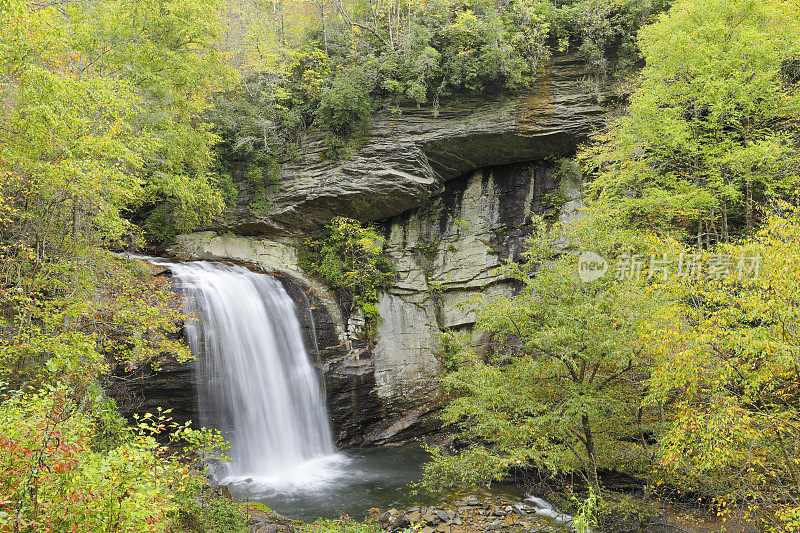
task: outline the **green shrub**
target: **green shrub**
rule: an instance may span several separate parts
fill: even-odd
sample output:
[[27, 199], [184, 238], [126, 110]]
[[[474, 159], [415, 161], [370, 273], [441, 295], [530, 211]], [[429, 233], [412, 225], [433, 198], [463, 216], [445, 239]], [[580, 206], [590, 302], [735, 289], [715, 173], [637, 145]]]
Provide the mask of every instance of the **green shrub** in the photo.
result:
[[331, 85], [322, 91], [318, 114], [318, 121], [328, 132], [326, 140], [334, 155], [339, 156], [346, 154], [351, 146], [347, 139], [364, 128], [371, 114], [373, 105], [371, 92], [375, 84], [373, 77], [365, 70], [363, 65], [342, 68], [333, 79]]
[[173, 530], [177, 533], [248, 533], [251, 529], [249, 525], [249, 518], [239, 505], [228, 498], [207, 490], [202, 493], [187, 499], [183, 503], [178, 523]]
[[172, 213], [173, 204], [166, 202], [157, 206], [146, 218], [144, 224], [145, 233], [149, 241], [158, 244], [164, 245], [173, 243], [177, 234], [177, 231]]
[[252, 198], [250, 204], [252, 211], [259, 215], [265, 216], [269, 213], [270, 205], [270, 194], [275, 188], [278, 178], [280, 170], [280, 166], [272, 156], [262, 156], [250, 160], [246, 162], [241, 174], [244, 181], [248, 182], [252, 190]]
[[356, 306], [362, 310], [367, 321], [367, 335], [371, 334], [372, 328], [379, 318], [377, 307], [374, 305], [378, 298], [378, 289], [392, 278], [394, 272], [383, 254], [383, 240], [374, 229], [363, 225], [357, 221], [337, 216], [317, 237], [306, 239], [300, 254], [300, 264], [307, 272], [321, 276], [328, 286], [338, 291], [345, 291], [352, 295]]
[[370, 94], [374, 84], [362, 67], [353, 66], [340, 70], [333, 79], [330, 87], [323, 90], [319, 108], [319, 121], [327, 129], [337, 135], [345, 136], [353, 133], [357, 127], [368, 119], [371, 113], [372, 105]]
[[338, 520], [320, 520], [313, 523], [309, 524], [303, 529], [303, 533], [380, 533], [382, 530], [378, 526], [357, 522], [345, 517]]

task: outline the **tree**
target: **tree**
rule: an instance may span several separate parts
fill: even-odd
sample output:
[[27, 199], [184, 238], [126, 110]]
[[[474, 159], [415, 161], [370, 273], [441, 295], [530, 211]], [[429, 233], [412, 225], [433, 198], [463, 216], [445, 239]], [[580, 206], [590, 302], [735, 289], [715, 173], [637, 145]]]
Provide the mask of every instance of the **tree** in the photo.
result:
[[699, 279], [672, 282], [676, 306], [670, 307], [671, 319], [651, 331], [661, 349], [654, 363], [647, 403], [667, 405], [670, 428], [660, 441], [657, 476], [669, 486], [695, 491], [714, 499], [722, 510], [742, 506], [769, 527], [796, 528], [800, 517], [800, 334], [797, 327], [800, 310], [800, 272], [795, 268], [800, 257], [800, 218], [795, 210], [787, 207], [787, 211], [770, 215], [754, 239], [720, 246], [708, 253], [709, 264], [718, 266]]
[[626, 115], [616, 122], [601, 144], [583, 154], [589, 169], [598, 172], [591, 189], [603, 209], [613, 211], [621, 224], [633, 224], [649, 230], [679, 231], [701, 245], [728, 240], [738, 232], [755, 228], [756, 199], [794, 193], [798, 184], [797, 117], [800, 107], [797, 79], [787, 78], [787, 66], [800, 55], [800, 26], [796, 1], [717, 0], [699, 3], [685, 0], [677, 2], [658, 22], [641, 30], [638, 40], [646, 61]]
[[[198, 119], [210, 91], [228, 73], [213, 47], [215, 24], [213, 4], [201, 1], [153, 2], [59, 2], [36, 4], [12, 0], [0, 4], [0, 321], [0, 529], [12, 531], [162, 531], [175, 521], [179, 500], [194, 497], [202, 483], [202, 470], [190, 469], [176, 456], [169, 457], [154, 436], [170, 424], [166, 416], [153, 425], [144, 421], [129, 431], [100, 386], [100, 380], [115, 368], [157, 364], [169, 355], [184, 361], [190, 354], [184, 343], [176, 339], [183, 318], [174, 293], [150, 277], [146, 271], [110, 253], [106, 247], [138, 242], [140, 231], [128, 218], [131, 210], [156, 198], [173, 204], [174, 224], [186, 230], [218, 213], [221, 197], [208, 173], [213, 135]], [[220, 442], [210, 434], [177, 427], [191, 448]]]
[[441, 449], [434, 451], [433, 462], [425, 466], [426, 482], [432, 486], [467, 485], [501, 479], [512, 468], [538, 468], [551, 473], [579, 472], [599, 495], [598, 467], [637, 470], [647, 464], [647, 448], [641, 437], [652, 429], [651, 413], [637, 409], [647, 375], [648, 345], [643, 329], [659, 295], [643, 285], [621, 283], [609, 277], [583, 283], [579, 278], [575, 256], [559, 253], [556, 244], [572, 235], [568, 232], [542, 230], [521, 265], [507, 264], [502, 273], [521, 284], [520, 294], [477, 302], [472, 309], [477, 316], [475, 330], [488, 332], [494, 337], [489, 351], [479, 355], [469, 342], [448, 336], [443, 349], [443, 363], [451, 370], [443, 379], [444, 388], [456, 396], [444, 410], [443, 421], [453, 427], [464, 447], [452, 454]]
[[[215, 12], [208, 2], [67, 2], [64, 16], [56, 6], [30, 10], [26, 2], [12, 2], [2, 13], [9, 48], [28, 51], [2, 55], [2, 69], [7, 73], [1, 95], [4, 101], [2, 168], [8, 169], [5, 196], [24, 202], [30, 219], [39, 228], [73, 227], [73, 237], [85, 239], [98, 228], [106, 239], [119, 238], [129, 227], [121, 214], [143, 202], [166, 201], [172, 205], [172, 221], [179, 229], [188, 229], [208, 220], [221, 209], [221, 199], [208, 172], [215, 138], [208, 125], [199, 121], [199, 113], [205, 108], [209, 94], [228, 74], [214, 47]], [[41, 43], [37, 48], [25, 43], [30, 35], [21, 29], [28, 23], [38, 30]], [[30, 231], [23, 225], [17, 231]], [[34, 195], [42, 202], [31, 202]]]

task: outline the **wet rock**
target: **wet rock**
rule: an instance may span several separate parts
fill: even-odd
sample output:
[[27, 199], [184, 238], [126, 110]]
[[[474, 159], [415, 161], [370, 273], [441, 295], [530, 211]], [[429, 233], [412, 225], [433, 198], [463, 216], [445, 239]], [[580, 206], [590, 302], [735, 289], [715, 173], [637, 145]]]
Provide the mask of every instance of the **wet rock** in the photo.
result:
[[258, 503], [250, 503], [243, 506], [243, 510], [249, 515], [249, 522], [251, 529], [254, 533], [293, 533], [299, 530], [301, 526], [300, 522], [290, 519], [273, 511]]
[[402, 514], [393, 519], [392, 523], [389, 531], [395, 532], [402, 531], [411, 525], [409, 518], [406, 515]]
[[[534, 514], [524, 515], [513, 512], [522, 502], [510, 501], [490, 495], [480, 497], [475, 496], [458, 500], [449, 504], [441, 504], [437, 506], [420, 508], [420, 520], [411, 520], [412, 526], [416, 523], [420, 531], [425, 531], [429, 533], [475, 533], [491, 531], [502, 531], [512, 533], [525, 533], [537, 531], [543, 526], [544, 520]], [[513, 514], [505, 511], [506, 507], [512, 509]], [[501, 516], [495, 514], [496, 510], [505, 515]], [[468, 501], [475, 505], [462, 505]], [[407, 511], [406, 516], [411, 517], [411, 513]], [[488, 506], [488, 511], [483, 507]]]
[[384, 421], [384, 404], [375, 392], [374, 367], [371, 360], [355, 361], [348, 357], [344, 356], [331, 361], [325, 374], [325, 381], [328, 407], [335, 437], [338, 445], [344, 447], [363, 444], [367, 431]]
[[148, 366], [131, 371], [121, 368], [106, 378], [105, 387], [109, 395], [114, 398], [121, 413], [130, 420], [134, 414], [155, 413], [158, 408], [172, 408], [170, 415], [176, 423], [182, 424], [190, 420], [197, 420], [199, 416], [194, 366], [194, 362], [182, 363], [167, 360], [156, 371]]
[[437, 525], [441, 521], [438, 516], [432, 513], [427, 513], [422, 515], [422, 521], [423, 521], [428, 524], [428, 525], [433, 526]]

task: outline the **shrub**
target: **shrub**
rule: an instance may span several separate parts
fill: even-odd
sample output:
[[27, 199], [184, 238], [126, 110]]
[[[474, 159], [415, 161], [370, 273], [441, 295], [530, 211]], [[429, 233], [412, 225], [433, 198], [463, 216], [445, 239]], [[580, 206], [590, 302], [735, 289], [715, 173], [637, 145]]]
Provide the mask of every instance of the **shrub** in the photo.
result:
[[248, 533], [251, 529], [248, 516], [237, 503], [213, 490], [204, 490], [197, 494], [191, 494], [181, 502], [181, 509], [178, 520], [172, 531], [176, 533]]
[[328, 143], [335, 152], [340, 151], [345, 145], [344, 140], [358, 131], [364, 126], [371, 114], [373, 104], [370, 94], [375, 84], [371, 76], [365, 72], [363, 66], [354, 66], [342, 69], [335, 75], [330, 86], [322, 91], [318, 114], [318, 121], [328, 132]]
[[355, 306], [361, 309], [367, 320], [367, 334], [379, 318], [378, 311], [374, 304], [378, 298], [378, 289], [392, 278], [394, 272], [383, 254], [383, 239], [371, 228], [351, 219], [336, 217], [317, 238], [308, 238], [300, 255], [301, 266], [308, 272], [319, 275], [333, 289], [346, 292], [353, 296]]
[[303, 533], [380, 533], [381, 529], [378, 526], [360, 523], [347, 517], [344, 517], [337, 520], [320, 520], [313, 523], [309, 524], [304, 528]]
[[[179, 456], [167, 454], [167, 448], [157, 442], [156, 436], [172, 425], [166, 414], [155, 416], [145, 415], [134, 428], [123, 427], [112, 405], [94, 402], [89, 395], [78, 401], [74, 392], [62, 386], [46, 386], [34, 391], [13, 393], [0, 404], [0, 461], [4, 466], [0, 479], [0, 529], [19, 531], [118, 531], [122, 532], [163, 531], [172, 523], [178, 509], [178, 500], [196, 492], [204, 482], [200, 471], [194, 469]], [[176, 439], [182, 437], [189, 451], [220, 446], [219, 435], [184, 427], [172, 427]]]

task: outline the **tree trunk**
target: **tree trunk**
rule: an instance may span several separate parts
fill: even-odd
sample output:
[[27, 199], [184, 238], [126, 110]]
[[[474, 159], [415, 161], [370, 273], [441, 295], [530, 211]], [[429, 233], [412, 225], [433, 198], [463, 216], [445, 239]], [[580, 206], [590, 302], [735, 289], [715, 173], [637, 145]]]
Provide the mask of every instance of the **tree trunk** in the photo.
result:
[[328, 42], [326, 21], [325, 12], [325, 4], [324, 0], [321, 6], [321, 17], [323, 36], [324, 52], [326, 57], [328, 57]]
[[593, 438], [591, 430], [591, 427], [588, 415], [585, 414], [581, 416], [581, 420], [585, 437], [584, 443], [588, 460], [587, 471], [587, 476], [592, 487], [595, 491], [595, 493], [599, 494], [599, 483]]
[[724, 242], [729, 242], [729, 234], [728, 219], [727, 202], [723, 199], [722, 206], [722, 235]]
[[282, 46], [285, 46], [285, 31], [284, 4], [283, 0], [280, 3], [280, 42]]
[[746, 218], [747, 230], [748, 234], [751, 234], [754, 227], [753, 212], [753, 185], [751, 180], [746, 180]]

